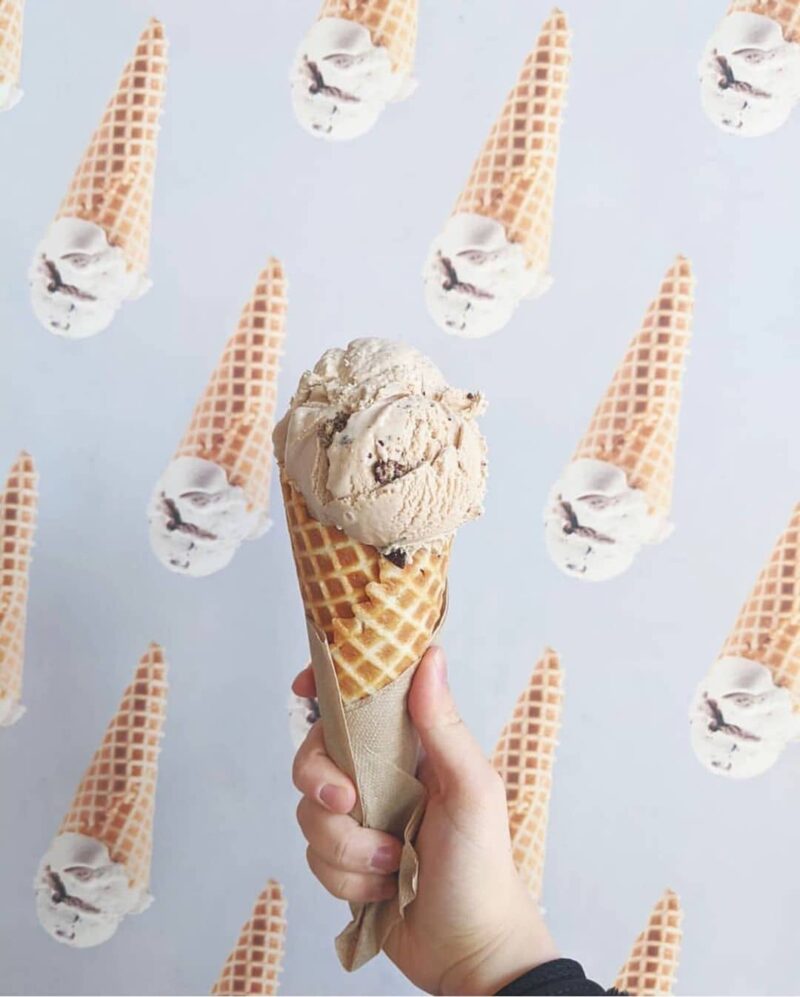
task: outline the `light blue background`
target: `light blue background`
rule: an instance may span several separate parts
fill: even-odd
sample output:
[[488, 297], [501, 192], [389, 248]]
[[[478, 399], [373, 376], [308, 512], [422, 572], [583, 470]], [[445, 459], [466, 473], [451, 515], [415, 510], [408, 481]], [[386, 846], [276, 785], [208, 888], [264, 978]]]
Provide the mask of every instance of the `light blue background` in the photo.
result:
[[[798, 989], [800, 754], [797, 750], [761, 780], [739, 785], [712, 778], [692, 758], [686, 730], [686, 707], [799, 494], [798, 416], [800, 117], [772, 137], [746, 143], [714, 131], [701, 114], [695, 65], [725, 3], [570, 0], [575, 60], [561, 164], [550, 295], [523, 308], [506, 332], [482, 343], [450, 339], [434, 328], [425, 310], [419, 274], [430, 240], [444, 221], [549, 6], [545, 0], [422, 0], [417, 93], [359, 142], [336, 147], [312, 141], [294, 122], [288, 96], [287, 67], [317, 8], [315, 0], [148, 1], [31, 0], [27, 17], [23, 104], [0, 119], [0, 464], [28, 447], [41, 469], [41, 517], [32, 575], [24, 721], [0, 735], [0, 990], [28, 994], [207, 993], [268, 875], [283, 880], [290, 904], [285, 993], [403, 993], [410, 987], [383, 958], [352, 977], [340, 972], [331, 943], [346, 913], [312, 881], [295, 818], [285, 706], [289, 680], [305, 661], [305, 636], [277, 489], [272, 493], [276, 528], [219, 575], [199, 582], [168, 574], [148, 551], [144, 507], [264, 260], [272, 252], [284, 260], [292, 286], [282, 401], [323, 349], [363, 334], [404, 338], [432, 355], [456, 385], [484, 388], [492, 404], [484, 424], [492, 452], [486, 518], [459, 535], [445, 640], [463, 713], [488, 751], [545, 642], [561, 650], [567, 675], [567, 699], [553, 801], [544, 903], [562, 952], [583, 960], [589, 974], [609, 985], [655, 900], [668, 884], [681, 893], [687, 915], [679, 993], [786, 994]], [[546, 559], [539, 519], [548, 488], [565, 463], [668, 264], [678, 251], [692, 256], [699, 279], [694, 350], [687, 376], [672, 538], [618, 581], [591, 588], [560, 576]], [[161, 143], [154, 219], [153, 292], [121, 312], [110, 332], [86, 342], [62, 342], [38, 327], [29, 308], [24, 273], [138, 34], [151, 12], [165, 19], [172, 42], [168, 101]], [[154, 906], [99, 950], [75, 951], [53, 944], [36, 923], [30, 881], [141, 652], [151, 638], [164, 642], [171, 664], [171, 700], [161, 768], [153, 874]]]

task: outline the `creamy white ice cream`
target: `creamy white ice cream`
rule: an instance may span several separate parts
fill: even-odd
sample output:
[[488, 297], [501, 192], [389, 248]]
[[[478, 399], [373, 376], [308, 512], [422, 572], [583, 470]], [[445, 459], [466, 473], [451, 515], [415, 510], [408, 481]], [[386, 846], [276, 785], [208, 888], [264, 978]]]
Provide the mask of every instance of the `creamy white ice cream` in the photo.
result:
[[14, 702], [9, 697], [0, 696], [0, 727], [6, 727], [11, 726], [20, 720], [26, 711], [25, 707], [18, 703]]
[[369, 31], [357, 22], [339, 18], [320, 18], [313, 26], [299, 48], [290, 76], [293, 106], [299, 122], [312, 135], [330, 140], [348, 140], [361, 136], [373, 127], [388, 103], [400, 101], [408, 97], [416, 87], [416, 81], [406, 75], [394, 71], [387, 48], [373, 44]]
[[290, 732], [295, 751], [301, 746], [313, 725], [320, 718], [319, 704], [317, 698], [302, 697], [291, 693], [288, 703]]
[[503, 226], [494, 220], [476, 214], [460, 213], [452, 216], [432, 246], [423, 273], [426, 300], [431, 316], [444, 331], [470, 338], [485, 337], [500, 330], [508, 323], [520, 302], [526, 298], [535, 298], [545, 293], [552, 284], [551, 276], [528, 266], [522, 246], [509, 241]]
[[735, 12], [726, 16], [711, 39], [700, 66], [703, 106], [708, 117], [723, 130], [748, 137], [760, 136], [775, 131], [787, 120], [793, 108], [800, 100], [800, 45], [786, 41], [780, 24], [763, 15], [746, 12]]
[[672, 528], [666, 520], [650, 513], [645, 493], [630, 486], [624, 471], [605, 461], [582, 459], [570, 463], [552, 491], [545, 511], [546, 545], [552, 560], [564, 573], [589, 581], [602, 581], [618, 576], [630, 567], [639, 551], [646, 544], [659, 543], [668, 536]]
[[271, 524], [264, 511], [249, 509], [247, 497], [243, 489], [229, 483], [225, 470], [213, 462], [193, 457], [179, 457], [171, 462], [156, 486], [148, 511], [151, 545], [155, 554], [164, 565], [174, 571], [198, 577], [207, 576], [227, 566], [243, 541], [256, 538], [264, 534]]
[[53, 223], [38, 248], [28, 273], [33, 309], [40, 322], [51, 332], [69, 338], [86, 338], [107, 329], [123, 301], [137, 299], [151, 287], [151, 282], [146, 276], [128, 269], [122, 248], [110, 246], [102, 228], [90, 222], [73, 218], [62, 218]]
[[0, 112], [7, 111], [13, 108], [21, 99], [23, 95], [23, 91], [19, 87], [12, 83], [0, 83]]
[[135, 889], [131, 886], [125, 867], [112, 861], [105, 845], [94, 839], [80, 834], [68, 833], [56, 837], [41, 862], [34, 884], [37, 914], [44, 929], [56, 940], [75, 947], [84, 948], [101, 944], [113, 936], [125, 915], [142, 913], [151, 903], [153, 899], [146, 890]]
[[759, 775], [771, 767], [790, 741], [800, 738], [800, 714], [795, 707], [789, 690], [776, 685], [770, 670], [761, 664], [739, 657], [723, 657], [717, 660], [698, 690], [690, 711], [691, 739], [694, 750], [701, 763], [715, 773], [735, 778], [746, 778]]

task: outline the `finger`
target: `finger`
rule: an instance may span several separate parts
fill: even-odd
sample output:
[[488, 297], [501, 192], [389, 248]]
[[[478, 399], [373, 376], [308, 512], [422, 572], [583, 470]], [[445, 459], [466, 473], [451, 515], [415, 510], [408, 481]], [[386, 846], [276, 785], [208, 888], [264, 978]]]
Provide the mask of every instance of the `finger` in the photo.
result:
[[401, 844], [397, 839], [381, 831], [361, 827], [352, 817], [331, 813], [307, 797], [302, 797], [297, 809], [297, 819], [304, 837], [315, 854], [332, 867], [344, 872], [390, 874], [396, 872], [399, 867], [401, 854]]
[[345, 872], [330, 865], [309, 847], [306, 857], [311, 871], [325, 888], [335, 897], [355, 903], [363, 903], [387, 900], [395, 896], [397, 889], [396, 877], [383, 875]]
[[295, 678], [292, 683], [291, 688], [295, 695], [307, 698], [312, 698], [316, 697], [316, 686], [312, 668], [309, 664]]
[[350, 779], [334, 763], [327, 754], [324, 743], [322, 724], [317, 723], [312, 728], [295, 756], [292, 773], [293, 782], [295, 786], [303, 795], [319, 802], [332, 812], [345, 814], [351, 812], [356, 803], [356, 791]]

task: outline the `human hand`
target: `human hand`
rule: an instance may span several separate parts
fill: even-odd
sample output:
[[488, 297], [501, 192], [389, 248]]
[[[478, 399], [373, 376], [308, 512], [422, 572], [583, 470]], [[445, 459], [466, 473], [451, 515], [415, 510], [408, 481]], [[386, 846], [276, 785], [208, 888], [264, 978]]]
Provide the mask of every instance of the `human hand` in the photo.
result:
[[[559, 957], [536, 904], [513, 867], [504, 785], [461, 720], [448, 687], [444, 651], [433, 647], [424, 657], [413, 680], [408, 701], [409, 713], [421, 739], [424, 756], [418, 774], [428, 793], [427, 806], [415, 844], [420, 864], [417, 896], [387, 940], [386, 954], [415, 985], [433, 994], [493, 994], [535, 966]], [[349, 815], [357, 800], [353, 782], [333, 764], [325, 749], [321, 723], [316, 724], [295, 757], [293, 779], [303, 796], [297, 809], [298, 822], [308, 843], [307, 858], [312, 871], [332, 895], [353, 902], [385, 901], [396, 894], [401, 843], [386, 833], [361, 827]], [[296, 678], [292, 688], [297, 695], [314, 696], [313, 674], [308, 668]]]

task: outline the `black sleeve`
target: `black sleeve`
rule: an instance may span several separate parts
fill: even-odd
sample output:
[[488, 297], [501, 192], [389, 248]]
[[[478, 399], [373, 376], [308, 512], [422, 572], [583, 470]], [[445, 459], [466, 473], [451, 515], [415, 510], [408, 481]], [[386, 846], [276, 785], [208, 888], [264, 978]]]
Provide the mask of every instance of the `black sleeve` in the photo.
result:
[[534, 995], [606, 995], [606, 990], [588, 979], [579, 963], [568, 959], [558, 959], [539, 966], [522, 976], [499, 991], [497, 997], [534, 997]]

